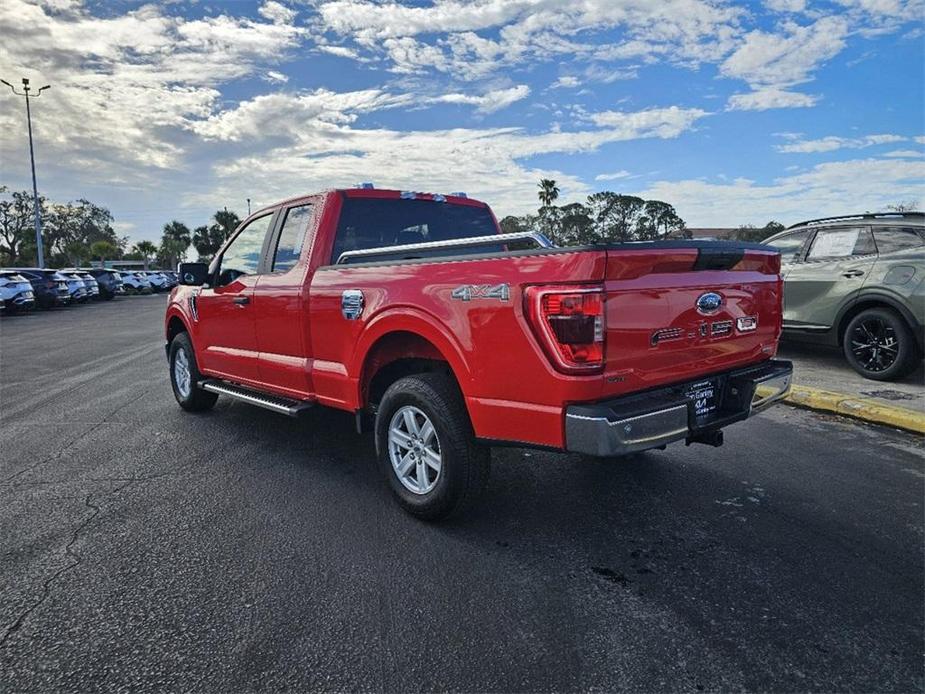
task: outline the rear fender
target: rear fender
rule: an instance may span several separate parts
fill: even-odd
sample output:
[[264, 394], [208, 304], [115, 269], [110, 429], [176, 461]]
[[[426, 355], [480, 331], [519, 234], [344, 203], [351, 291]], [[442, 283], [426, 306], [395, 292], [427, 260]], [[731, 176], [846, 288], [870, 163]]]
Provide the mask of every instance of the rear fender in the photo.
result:
[[457, 341], [436, 319], [425, 312], [409, 307], [397, 307], [379, 314], [369, 322], [358, 340], [354, 356], [349, 366], [349, 373], [356, 385], [355, 400], [358, 409], [365, 406], [363, 387], [364, 370], [368, 357], [380, 340], [390, 334], [401, 332], [410, 333], [430, 343], [438, 351], [441, 358], [448, 363], [464, 395], [469, 392], [471, 381], [471, 370]]

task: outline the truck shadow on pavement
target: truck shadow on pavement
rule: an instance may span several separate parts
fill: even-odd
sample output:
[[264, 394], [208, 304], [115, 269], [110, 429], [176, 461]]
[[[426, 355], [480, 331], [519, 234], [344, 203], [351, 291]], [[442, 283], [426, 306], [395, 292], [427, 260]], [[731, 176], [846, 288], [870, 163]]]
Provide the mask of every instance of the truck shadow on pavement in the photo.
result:
[[[357, 436], [351, 415], [319, 407], [297, 421], [235, 403], [221, 403], [197, 430], [206, 438], [213, 423], [226, 422], [263, 454], [256, 460], [240, 455], [225, 464], [248, 468], [261, 482], [270, 502], [288, 495], [314, 494], [291, 520], [298, 533], [318, 532], [310, 519], [318, 515], [337, 528], [344, 555], [357, 556], [357, 571], [378, 573], [386, 583], [394, 576], [416, 575], [436, 592], [436, 601], [452, 616], [461, 609], [459, 584], [493, 586], [510, 600], [538, 600], [551, 623], [567, 624], [567, 634], [547, 635], [577, 643], [613, 631], [613, 620], [644, 619], [681, 650], [700, 643], [722, 661], [736, 662], [746, 688], [794, 690], [843, 688], [900, 689], [915, 687], [922, 631], [921, 556], [913, 551], [921, 524], [901, 517], [889, 532], [867, 514], [877, 514], [881, 498], [860, 500], [869, 470], [860, 468], [856, 479], [844, 452], [865, 447], [874, 433], [857, 425], [837, 431], [842, 447], [819, 455], [833, 459], [797, 462], [781, 455], [780, 441], [788, 440], [787, 450], [798, 450], [827, 423], [798, 424], [810, 415], [788, 410], [777, 419], [750, 422], [723, 448], [671, 446], [667, 449], [612, 461], [512, 448], [494, 448], [492, 477], [482, 503], [466, 517], [437, 525], [418, 522], [396, 506], [376, 464], [372, 434]], [[837, 459], [850, 470], [846, 479], [824, 471], [821, 486], [816, 477]], [[896, 496], [900, 492], [885, 485], [883, 495]], [[890, 591], [870, 590], [873, 585], [890, 585]]]

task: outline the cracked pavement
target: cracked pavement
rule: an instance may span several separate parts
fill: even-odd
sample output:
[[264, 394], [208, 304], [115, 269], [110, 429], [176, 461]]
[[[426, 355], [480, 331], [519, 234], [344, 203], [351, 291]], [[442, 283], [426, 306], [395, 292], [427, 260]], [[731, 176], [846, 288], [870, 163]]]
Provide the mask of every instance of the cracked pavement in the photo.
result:
[[224, 399], [207, 415], [190, 415], [174, 405], [160, 335], [165, 298], [154, 295], [0, 320], [0, 692], [115, 691], [247, 692], [260, 690], [467, 691], [921, 691], [923, 687], [923, 498], [925, 471], [920, 440], [912, 435], [782, 406], [727, 431], [724, 448], [671, 446], [666, 450], [610, 462], [518, 449], [494, 449], [494, 471], [485, 501], [472, 517], [438, 527], [415, 521], [397, 509], [375, 467], [371, 438], [354, 434], [351, 415], [320, 409], [297, 421]]

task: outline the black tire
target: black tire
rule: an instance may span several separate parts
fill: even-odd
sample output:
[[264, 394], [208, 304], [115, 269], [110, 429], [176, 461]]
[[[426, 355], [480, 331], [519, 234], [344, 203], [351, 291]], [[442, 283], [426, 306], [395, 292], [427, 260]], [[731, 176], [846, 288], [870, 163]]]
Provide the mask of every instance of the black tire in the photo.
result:
[[[379, 465], [399, 503], [407, 512], [421, 519], [435, 521], [462, 514], [473, 506], [484, 491], [490, 472], [490, 450], [476, 443], [467, 411], [457, 384], [448, 376], [436, 373], [426, 373], [401, 378], [390, 386], [384, 394], [376, 415], [376, 448]], [[393, 419], [400, 410], [406, 411], [408, 406], [417, 410], [432, 424], [435, 434], [434, 442], [439, 452], [441, 464], [432, 489], [424, 493], [415, 493], [405, 486], [393, 465], [389, 442], [390, 427]], [[425, 467], [425, 474], [433, 474], [431, 469]]]
[[[209, 410], [214, 406], [218, 398], [218, 394], [202, 390], [197, 385], [202, 378], [197, 365], [193, 348], [187, 333], [183, 332], [176, 335], [171, 342], [169, 352], [170, 379], [173, 392], [178, 403], [185, 410], [195, 412]], [[178, 380], [184, 380], [178, 376], [178, 358], [182, 360], [185, 358], [189, 374], [189, 383], [187, 389], [178, 384]]]
[[844, 354], [849, 364], [858, 373], [868, 379], [880, 381], [889, 381], [896, 380], [910, 373], [915, 367], [919, 356], [913, 335], [904, 320], [894, 311], [884, 308], [873, 308], [862, 311], [849, 322], [842, 337]]

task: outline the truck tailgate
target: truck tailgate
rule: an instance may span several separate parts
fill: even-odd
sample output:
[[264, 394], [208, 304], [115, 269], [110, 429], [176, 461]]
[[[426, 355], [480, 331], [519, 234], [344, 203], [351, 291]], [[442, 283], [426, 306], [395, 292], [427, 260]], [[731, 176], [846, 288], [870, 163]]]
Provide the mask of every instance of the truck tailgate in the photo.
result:
[[780, 256], [772, 249], [754, 244], [704, 242], [608, 246], [605, 281], [605, 319], [606, 331], [604, 395], [613, 396], [692, 379], [773, 357], [781, 326], [781, 301]]

